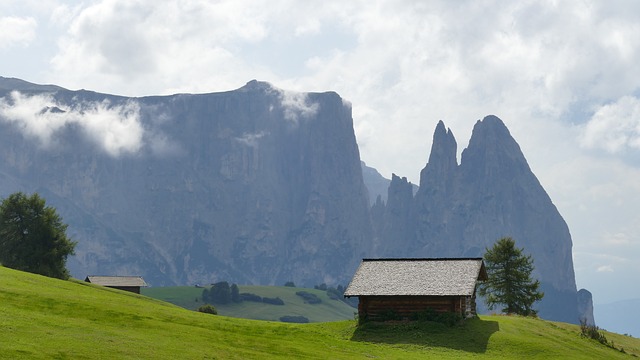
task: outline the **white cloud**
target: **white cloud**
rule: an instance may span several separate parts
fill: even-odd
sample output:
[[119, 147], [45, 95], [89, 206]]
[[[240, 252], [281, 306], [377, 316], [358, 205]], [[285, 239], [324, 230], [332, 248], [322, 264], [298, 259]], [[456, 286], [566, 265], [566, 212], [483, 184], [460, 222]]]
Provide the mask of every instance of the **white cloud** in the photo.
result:
[[17, 45], [27, 46], [33, 41], [36, 35], [37, 23], [33, 17], [18, 17], [11, 16], [7, 17], [0, 17], [0, 50]]
[[0, 99], [0, 120], [15, 124], [26, 136], [37, 138], [45, 148], [55, 145], [55, 135], [69, 125], [78, 125], [87, 136], [103, 150], [111, 156], [137, 152], [142, 147], [143, 131], [139, 118], [139, 106], [134, 101], [121, 105], [113, 105], [107, 101], [88, 103], [80, 103], [71, 108], [59, 104], [49, 95], [40, 95], [30, 96], [14, 91], [9, 97]]
[[309, 102], [308, 97], [306, 93], [296, 92], [277, 89], [273, 88], [280, 94], [281, 105], [284, 109], [284, 118], [296, 124], [301, 119], [307, 119], [313, 117], [319, 109], [319, 103]]
[[608, 234], [605, 239], [605, 243], [608, 245], [613, 246], [627, 245], [631, 243], [630, 237], [628, 234], [624, 233], [615, 233], [613, 234]]
[[294, 32], [296, 36], [299, 36], [311, 34], [318, 34], [320, 31], [321, 25], [319, 20], [317, 19], [311, 19], [311, 20], [304, 24], [302, 24], [296, 27]]
[[624, 96], [613, 103], [605, 105], [599, 108], [584, 127], [581, 139], [581, 143], [584, 147], [603, 149], [610, 153], [616, 153], [628, 149], [640, 149], [640, 99], [633, 96]]
[[612, 266], [610, 265], [602, 265], [604, 266], [600, 266], [595, 270], [598, 272], [614, 272], [614, 270]]
[[150, 94], [195, 91], [227, 90], [245, 82], [247, 78], [237, 81], [238, 74], [243, 74], [253, 66], [235, 55], [239, 43], [254, 43], [264, 38], [268, 31], [259, 2], [251, 6], [235, 1], [208, 2], [204, 1], [168, 1], [159, 6], [156, 1], [144, 0], [135, 1], [115, 0], [103, 0], [81, 10], [72, 20], [67, 34], [59, 42], [59, 53], [52, 59], [53, 71], [52, 76], [78, 87], [93, 86], [93, 89], [122, 94]]

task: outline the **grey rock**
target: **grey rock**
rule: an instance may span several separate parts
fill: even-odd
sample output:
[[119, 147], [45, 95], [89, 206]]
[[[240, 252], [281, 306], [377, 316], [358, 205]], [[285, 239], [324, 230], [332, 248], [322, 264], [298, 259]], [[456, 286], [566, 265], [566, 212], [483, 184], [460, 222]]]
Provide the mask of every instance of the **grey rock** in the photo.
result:
[[[468, 148], [463, 151], [460, 166], [456, 160], [456, 141], [450, 130], [446, 130], [442, 122], [438, 123], [434, 135], [432, 148], [428, 163], [421, 173], [420, 187], [413, 200], [413, 212], [406, 211], [409, 220], [390, 218], [387, 209], [377, 209], [386, 216], [379, 222], [404, 224], [378, 233], [379, 242], [388, 246], [380, 256], [394, 255], [418, 257], [479, 257], [500, 238], [509, 236], [516, 240], [516, 245], [533, 256], [535, 269], [533, 276], [541, 281], [545, 297], [537, 306], [541, 317], [555, 320], [578, 323], [578, 311], [577, 294], [571, 251], [572, 243], [568, 227], [528, 165], [520, 148], [502, 121], [494, 116], [488, 116], [475, 124]], [[398, 242], [400, 238], [410, 239], [408, 243]]]
[[[382, 203], [387, 203], [388, 190], [391, 183], [391, 180], [380, 174], [377, 169], [370, 167], [362, 160], [361, 164], [364, 182], [369, 194], [369, 201], [371, 206], [374, 206], [379, 199]], [[414, 195], [418, 190], [418, 186], [412, 183], [412, 191]]]
[[592, 295], [588, 290], [584, 289], [580, 289], [577, 294], [578, 302], [578, 311], [580, 320], [585, 322], [587, 325], [592, 326], [596, 325], [594, 317], [594, 308], [593, 304]]
[[[54, 133], [50, 144], [45, 145], [5, 117], [0, 119], [0, 197], [15, 191], [38, 192], [54, 206], [69, 225], [69, 234], [78, 242], [77, 255], [68, 260], [72, 275], [81, 278], [90, 274], [119, 275], [141, 275], [153, 286], [212, 282], [220, 280], [250, 284], [279, 284], [290, 281], [303, 285], [347, 283], [361, 258], [371, 254], [373, 238], [367, 191], [363, 183], [359, 154], [354, 134], [350, 107], [335, 93], [287, 93], [262, 82], [252, 81], [238, 90], [220, 93], [129, 98], [86, 91], [71, 91], [56, 87], [42, 87], [19, 83], [23, 96], [45, 95], [52, 100], [47, 109], [31, 109], [37, 116], [63, 116], [64, 112], [81, 114], [100, 103], [106, 109], [135, 105], [144, 134], [139, 149], [117, 155], [106, 153], [82, 124], [71, 122]], [[16, 106], [10, 95], [16, 81], [0, 80], [0, 95], [5, 107]]]
[[415, 234], [413, 230], [414, 217], [413, 216], [413, 190], [411, 182], [408, 182], [406, 177], [401, 178], [392, 173], [392, 177], [388, 192], [388, 201], [384, 209], [382, 217], [375, 217], [379, 214], [372, 210], [372, 216], [379, 236], [377, 240], [383, 240], [376, 243], [375, 253], [382, 254], [386, 257], [405, 257], [415, 240]]
[[382, 202], [387, 203], [387, 192], [391, 181], [383, 176], [374, 168], [367, 166], [365, 162], [362, 160], [361, 165], [363, 176], [363, 180], [368, 191], [370, 205], [372, 206], [375, 204], [379, 197]]

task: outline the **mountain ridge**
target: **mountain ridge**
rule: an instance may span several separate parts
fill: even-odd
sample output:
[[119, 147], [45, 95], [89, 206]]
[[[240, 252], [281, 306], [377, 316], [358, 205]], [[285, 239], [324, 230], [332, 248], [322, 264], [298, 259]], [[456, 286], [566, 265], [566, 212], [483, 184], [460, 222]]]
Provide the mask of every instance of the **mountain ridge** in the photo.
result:
[[[535, 270], [533, 275], [541, 280], [545, 298], [539, 303], [540, 315], [545, 318], [577, 323], [579, 318], [577, 296], [571, 250], [572, 242], [568, 227], [526, 162], [524, 155], [504, 124], [498, 117], [490, 115], [475, 123], [469, 145], [462, 152], [460, 164], [456, 160], [456, 142], [452, 132], [446, 129], [443, 122], [439, 122], [435, 130], [429, 160], [421, 172], [420, 187], [413, 199], [394, 190], [405, 185], [398, 176], [391, 180], [386, 207], [379, 206], [372, 212], [378, 233], [379, 242], [391, 247], [388, 252], [428, 257], [478, 257], [499, 238], [507, 236], [515, 238], [517, 247], [524, 247], [526, 253], [533, 255]], [[396, 209], [405, 209], [402, 213]]]
[[[338, 282], [346, 283], [362, 254], [368, 253], [367, 242], [371, 236], [366, 189], [363, 183], [350, 108], [336, 93], [297, 93], [280, 90], [264, 82], [253, 81], [237, 90], [220, 93], [129, 98], [91, 92], [62, 90], [20, 93], [0, 90], [0, 122], [2, 142], [0, 149], [0, 174], [6, 174], [7, 180], [0, 187], [4, 194], [16, 191], [41, 192], [70, 224], [69, 232], [79, 241], [76, 256], [70, 259], [71, 272], [80, 278], [89, 273], [140, 274], [156, 285], [214, 281], [219, 278], [246, 283], [275, 284], [290, 280], [309, 285]], [[63, 125], [48, 133], [30, 131], [37, 121]], [[61, 113], [40, 113], [41, 108], [54, 106], [63, 109]]]

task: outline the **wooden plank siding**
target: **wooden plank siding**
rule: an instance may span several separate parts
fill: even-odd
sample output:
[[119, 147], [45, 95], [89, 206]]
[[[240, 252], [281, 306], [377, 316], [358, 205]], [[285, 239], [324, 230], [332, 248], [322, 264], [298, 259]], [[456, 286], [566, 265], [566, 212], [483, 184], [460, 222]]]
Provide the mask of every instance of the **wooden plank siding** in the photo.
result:
[[107, 286], [107, 287], [120, 290], [126, 291], [138, 294], [140, 294], [141, 289], [140, 286]]
[[450, 312], [457, 313], [463, 316], [472, 314], [475, 315], [475, 297], [461, 296], [359, 296], [358, 312], [360, 317], [364, 319], [373, 320], [384, 318], [391, 310], [395, 315], [405, 319], [411, 319], [413, 314], [424, 312], [431, 308], [437, 312]]

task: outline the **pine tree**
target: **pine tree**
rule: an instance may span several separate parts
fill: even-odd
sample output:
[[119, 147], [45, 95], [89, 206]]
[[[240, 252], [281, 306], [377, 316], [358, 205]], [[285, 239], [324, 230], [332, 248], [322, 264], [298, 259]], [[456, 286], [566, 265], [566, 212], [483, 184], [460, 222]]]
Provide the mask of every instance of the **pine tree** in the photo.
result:
[[497, 241], [491, 249], [487, 249], [484, 256], [484, 260], [488, 276], [488, 280], [479, 286], [479, 295], [484, 296], [487, 304], [491, 310], [498, 305], [504, 305], [502, 312], [508, 314], [517, 314], [527, 316], [536, 314], [536, 310], [532, 308], [533, 303], [542, 299], [545, 294], [538, 291], [541, 282], [531, 279], [531, 274], [534, 269], [532, 256], [523, 254], [523, 249], [515, 248], [515, 242], [510, 236]]

